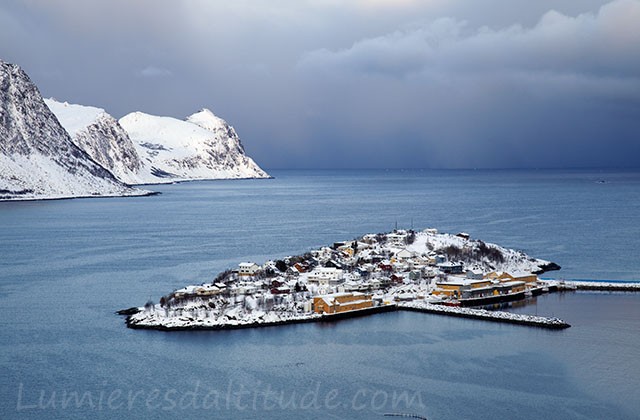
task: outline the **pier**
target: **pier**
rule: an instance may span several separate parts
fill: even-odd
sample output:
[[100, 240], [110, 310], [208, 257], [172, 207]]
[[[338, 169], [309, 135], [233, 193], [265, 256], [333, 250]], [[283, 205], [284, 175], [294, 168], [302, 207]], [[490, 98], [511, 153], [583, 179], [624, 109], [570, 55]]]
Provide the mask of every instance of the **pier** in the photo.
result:
[[482, 309], [465, 308], [431, 304], [420, 302], [407, 302], [399, 305], [399, 309], [403, 310], [458, 317], [488, 321], [514, 324], [553, 329], [567, 329], [571, 325], [558, 318], [552, 317], [547, 317], [519, 314], [497, 311], [490, 311]]
[[565, 280], [563, 281], [558, 281], [558, 290], [561, 291], [584, 290], [597, 291], [607, 291], [630, 292], [640, 292], [640, 282], [636, 281], [613, 281], [591, 280]]

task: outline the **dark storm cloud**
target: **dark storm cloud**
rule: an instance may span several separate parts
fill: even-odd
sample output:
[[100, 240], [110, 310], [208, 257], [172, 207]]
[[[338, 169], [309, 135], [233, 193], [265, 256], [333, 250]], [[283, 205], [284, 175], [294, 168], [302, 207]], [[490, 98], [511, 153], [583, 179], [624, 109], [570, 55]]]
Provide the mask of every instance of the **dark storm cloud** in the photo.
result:
[[[548, 12], [532, 27], [513, 26], [499, 30], [484, 28], [469, 31], [464, 23], [447, 17], [419, 27], [411, 27], [388, 34], [358, 41], [348, 48], [334, 51], [323, 49], [307, 53], [299, 63], [299, 71], [310, 81], [317, 80], [318, 93], [339, 84], [338, 103], [331, 118], [363, 148], [374, 146], [384, 154], [391, 165], [446, 167], [523, 166], [583, 166], [614, 165], [635, 166], [640, 148], [640, 27], [640, 2], [621, 0], [604, 6], [596, 13], [570, 17], [555, 11]], [[319, 106], [327, 109], [331, 106], [320, 95], [310, 94], [319, 98]], [[348, 116], [349, 121], [343, 121], [341, 115]]]
[[640, 111], [640, 70], [639, 1], [573, 0], [487, 0], [481, 3], [464, 1], [334, 0], [137, 1], [7, 0], [0, 7], [0, 58], [23, 65], [47, 97], [104, 107], [117, 117], [135, 110], [182, 117], [206, 106], [235, 125], [249, 153], [265, 167], [402, 167], [637, 166]]

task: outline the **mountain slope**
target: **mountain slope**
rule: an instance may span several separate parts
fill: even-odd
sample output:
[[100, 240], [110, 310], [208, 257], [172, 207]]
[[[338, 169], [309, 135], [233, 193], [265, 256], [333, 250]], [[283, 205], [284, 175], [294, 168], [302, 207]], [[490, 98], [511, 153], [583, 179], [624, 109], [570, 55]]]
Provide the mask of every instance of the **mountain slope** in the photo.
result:
[[[170, 117], [162, 117], [136, 112], [127, 115], [119, 120], [120, 124], [128, 133], [150, 175], [158, 182], [170, 180], [218, 179], [241, 178], [269, 178], [268, 174], [258, 167], [253, 160], [246, 156], [235, 131], [223, 121], [207, 110], [190, 117], [193, 122], [180, 120]], [[204, 112], [208, 114], [199, 115]]]
[[45, 99], [45, 102], [71, 136], [74, 143], [88, 154], [94, 160], [110, 172], [119, 180], [128, 184], [140, 184], [148, 181], [141, 176], [143, 165], [133, 144], [127, 133], [120, 125], [117, 120], [100, 108], [59, 102], [53, 99]]
[[251, 158], [247, 156], [235, 129], [224, 120], [216, 116], [208, 109], [205, 108], [200, 111], [188, 117], [187, 121], [195, 124], [213, 133], [222, 145], [223, 150], [227, 152], [225, 165], [243, 167], [247, 171], [254, 174], [252, 177], [259, 178], [265, 178], [270, 176], [256, 164]]
[[68, 134], [45, 104], [38, 90], [26, 74], [19, 66], [0, 61], [0, 199], [25, 199], [62, 198], [88, 196], [114, 196], [147, 194], [147, 192], [131, 188], [116, 180], [111, 173], [96, 163], [82, 150], [75, 145]]

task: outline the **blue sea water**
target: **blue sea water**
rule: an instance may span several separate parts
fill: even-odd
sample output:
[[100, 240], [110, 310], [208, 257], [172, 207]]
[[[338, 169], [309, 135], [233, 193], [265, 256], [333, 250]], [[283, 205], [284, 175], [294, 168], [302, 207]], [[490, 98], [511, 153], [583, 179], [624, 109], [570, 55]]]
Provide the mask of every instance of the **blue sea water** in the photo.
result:
[[413, 413], [433, 419], [635, 419], [640, 417], [640, 294], [583, 292], [546, 295], [512, 311], [558, 316], [573, 324], [568, 330], [555, 331], [414, 313], [391, 313], [327, 324], [307, 324], [250, 330], [170, 333], [129, 330], [113, 311], [147, 302], [183, 285], [210, 280], [218, 272], [244, 260], [258, 261], [302, 253], [313, 248], [368, 233], [392, 230], [394, 226], [459, 231], [559, 263], [563, 269], [546, 277], [593, 279], [640, 280], [640, 173], [631, 171], [273, 171], [274, 180], [211, 181], [152, 187], [163, 194], [153, 197], [0, 203], [0, 418], [66, 419], [71, 418], [383, 418], [384, 413]]

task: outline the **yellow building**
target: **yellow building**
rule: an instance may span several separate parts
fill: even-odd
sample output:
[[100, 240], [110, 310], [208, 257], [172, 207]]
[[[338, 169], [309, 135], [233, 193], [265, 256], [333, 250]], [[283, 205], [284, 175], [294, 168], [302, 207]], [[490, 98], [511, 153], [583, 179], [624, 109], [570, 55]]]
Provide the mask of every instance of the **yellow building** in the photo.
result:
[[491, 286], [491, 280], [486, 279], [480, 280], [462, 279], [456, 280], [437, 282], [436, 283], [437, 288], [432, 292], [435, 295], [453, 296], [460, 297], [463, 292], [486, 287]]
[[460, 299], [479, 298], [494, 296], [513, 294], [524, 291], [526, 283], [523, 281], [506, 278], [499, 281], [486, 279], [482, 280], [463, 279], [443, 282], [436, 282], [437, 287], [431, 294], [456, 298]]
[[330, 314], [350, 311], [372, 307], [373, 304], [371, 295], [357, 292], [351, 293], [337, 293], [318, 296], [314, 297], [313, 307], [316, 313], [325, 313]]
[[501, 283], [503, 287], [507, 287], [508, 293], [518, 293], [524, 291], [526, 287], [526, 283], [522, 281], [516, 280], [512, 281], [510, 281]]
[[351, 245], [344, 245], [338, 248], [338, 250], [342, 252], [349, 257], [353, 257], [355, 253], [355, 251]]
[[538, 280], [536, 275], [531, 273], [525, 272], [517, 272], [512, 274], [508, 272], [490, 272], [484, 276], [485, 279], [498, 280], [501, 282], [520, 281], [527, 283], [534, 283]]
[[205, 285], [195, 288], [195, 291], [196, 295], [201, 296], [213, 296], [218, 294], [222, 292], [221, 291], [218, 287], [214, 286], [203, 286]]

